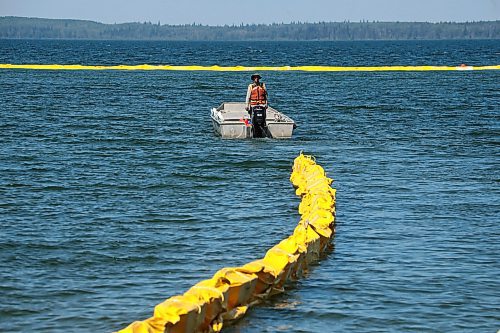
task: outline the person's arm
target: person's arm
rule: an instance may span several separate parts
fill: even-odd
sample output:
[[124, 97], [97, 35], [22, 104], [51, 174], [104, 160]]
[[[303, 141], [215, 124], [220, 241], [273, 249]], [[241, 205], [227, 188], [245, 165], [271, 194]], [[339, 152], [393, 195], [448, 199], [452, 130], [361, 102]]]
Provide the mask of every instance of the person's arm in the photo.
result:
[[247, 89], [246, 101], [245, 99], [245, 101], [247, 110], [249, 110], [250, 106], [250, 101], [251, 89], [251, 85], [249, 85]]
[[263, 87], [266, 93], [266, 102], [265, 107], [267, 108], [269, 103], [268, 102], [269, 95], [268, 94], [267, 88], [265, 84], [266, 83], [263, 83]]

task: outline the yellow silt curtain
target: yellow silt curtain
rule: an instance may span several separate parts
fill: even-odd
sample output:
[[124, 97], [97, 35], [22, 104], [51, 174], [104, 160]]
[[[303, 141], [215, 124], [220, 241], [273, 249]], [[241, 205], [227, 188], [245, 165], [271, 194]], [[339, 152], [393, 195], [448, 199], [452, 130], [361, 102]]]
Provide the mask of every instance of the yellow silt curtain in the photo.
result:
[[316, 163], [314, 157], [300, 154], [294, 161], [290, 179], [301, 199], [299, 210], [301, 219], [291, 235], [267, 251], [264, 257], [239, 267], [227, 267], [216, 272], [212, 278], [199, 282], [182, 295], [170, 297], [154, 308], [153, 316], [142, 321], [135, 321], [118, 333], [205, 333], [218, 332], [244, 315], [250, 307], [273, 295], [283, 292], [287, 283], [299, 279], [312, 263], [316, 262], [322, 253], [327, 250], [335, 231], [335, 199], [336, 191], [330, 186], [333, 180], [327, 177], [323, 168]]
[[468, 66], [464, 65], [456, 66], [313, 66], [315, 65], [307, 66], [224, 66], [176, 65], [151, 65], [147, 64], [131, 65], [91, 65], [69, 64], [0, 64], [0, 69], [17, 69], [40, 70], [69, 70], [73, 71], [78, 70], [107, 70], [130, 71], [134, 70], [151, 71], [207, 71], [230, 72], [246, 72], [285, 71], [316, 72], [359, 72], [390, 71], [460, 71], [483, 70], [500, 70], [500, 65], [474, 66]]

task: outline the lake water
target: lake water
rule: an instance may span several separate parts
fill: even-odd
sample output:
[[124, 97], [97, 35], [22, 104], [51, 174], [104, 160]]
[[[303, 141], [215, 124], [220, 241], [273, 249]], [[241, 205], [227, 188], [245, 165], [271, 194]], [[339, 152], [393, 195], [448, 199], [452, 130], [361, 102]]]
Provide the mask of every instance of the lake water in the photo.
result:
[[[337, 191], [337, 230], [333, 249], [309, 274], [281, 295], [251, 310], [243, 320], [225, 332], [496, 332], [500, 327], [500, 72], [363, 72], [341, 73], [268, 72], [261, 73], [269, 89], [271, 105], [294, 119], [299, 124], [292, 140], [223, 140], [213, 135], [208, 111], [224, 101], [243, 101], [251, 72], [46, 71], [0, 70], [0, 318], [2, 332], [109, 332], [153, 315], [153, 306], [209, 277], [222, 267], [239, 265], [262, 257], [268, 249], [290, 234], [298, 221], [298, 200], [288, 179], [293, 159], [302, 151], [313, 154], [334, 180]], [[294, 42], [218, 43], [0, 40], [0, 63], [118, 64], [283, 65], [500, 65], [500, 41], [328, 42]]]

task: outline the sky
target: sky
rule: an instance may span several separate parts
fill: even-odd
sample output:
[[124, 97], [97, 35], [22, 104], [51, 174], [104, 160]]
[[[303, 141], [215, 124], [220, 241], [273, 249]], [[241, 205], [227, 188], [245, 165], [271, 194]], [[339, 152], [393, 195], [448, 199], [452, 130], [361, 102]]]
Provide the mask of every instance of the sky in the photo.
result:
[[362, 20], [373, 21], [399, 21], [403, 22], [414, 21], [436, 22], [449, 21], [461, 22], [487, 20], [500, 20], [500, 0], [301, 0], [143, 0], [139, 1], [131, 0], [0, 0], [0, 16], [14, 16], [90, 20], [105, 23], [147, 22], [166, 24], [187, 24], [222, 25], [262, 23], [267, 24], [297, 22], [345, 21], [358, 22]]

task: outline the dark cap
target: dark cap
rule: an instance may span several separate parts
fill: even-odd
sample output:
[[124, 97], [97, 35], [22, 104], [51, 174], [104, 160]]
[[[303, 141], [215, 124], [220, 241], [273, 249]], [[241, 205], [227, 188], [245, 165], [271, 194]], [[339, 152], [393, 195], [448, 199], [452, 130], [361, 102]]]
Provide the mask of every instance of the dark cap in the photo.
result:
[[251, 77], [252, 82], [254, 79], [254, 78], [258, 77], [257, 78], [261, 79], [261, 78], [260, 74], [253, 74]]

